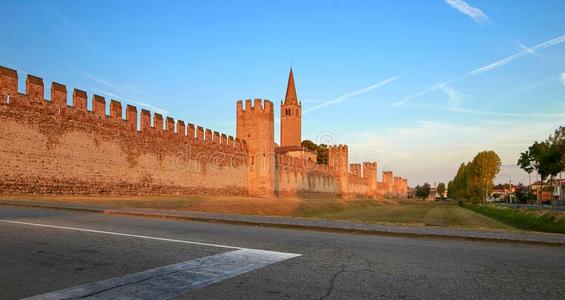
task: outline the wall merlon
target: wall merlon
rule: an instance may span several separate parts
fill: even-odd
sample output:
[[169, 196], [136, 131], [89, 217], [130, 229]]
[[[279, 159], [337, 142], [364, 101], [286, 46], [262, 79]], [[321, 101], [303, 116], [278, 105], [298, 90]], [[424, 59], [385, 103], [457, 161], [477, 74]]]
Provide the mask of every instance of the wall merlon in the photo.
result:
[[105, 98], [101, 96], [94, 94], [92, 100], [92, 109], [95, 115], [99, 118], [105, 118], [106, 114], [106, 105]]
[[181, 120], [177, 120], [177, 124], [176, 125], [177, 129], [176, 133], [180, 136], [184, 138], [185, 136], [186, 138], [186, 127], [185, 122]]
[[219, 144], [217, 145], [221, 144], [221, 140], [220, 133], [216, 131], [214, 131], [213, 134], [213, 144]]
[[213, 134], [211, 129], [206, 128], [205, 133], [205, 143], [207, 144], [211, 144], [213, 139]]
[[30, 74], [28, 74], [26, 78], [26, 93], [31, 101], [35, 103], [43, 103], [44, 99], [44, 86], [43, 79]]
[[264, 102], [264, 110], [268, 112], [274, 111], [274, 107], [273, 102], [270, 102], [272, 101], [266, 99]]
[[187, 136], [190, 141], [195, 141], [195, 136], [196, 138], [195, 132], [195, 128], [194, 124], [190, 123], [188, 123], [187, 130]]
[[205, 142], [205, 136], [204, 138], [205, 133], [204, 132], [204, 128], [201, 126], [197, 126], [196, 131], [196, 139], [198, 143], [204, 144]]
[[58, 105], [59, 107], [66, 108], [67, 100], [67, 89], [65, 85], [57, 83], [58, 82], [52, 82], [51, 87], [51, 100], [52, 104]]
[[154, 127], [157, 131], [158, 132], [162, 132], [163, 130], [163, 119], [162, 115], [158, 113], [154, 113]]
[[112, 99], [110, 102], [110, 117], [115, 120], [120, 121], [122, 120], [122, 106], [121, 102]]
[[129, 128], [134, 131], [137, 131], [137, 107], [136, 107], [132, 105], [127, 105], [126, 108], [126, 121], [128, 125]]
[[258, 98], [254, 99], [254, 109], [257, 110], [264, 110], [262, 103], [262, 99]]
[[167, 117], [165, 121], [165, 127], [166, 131], [170, 134], [174, 134], [175, 132], [175, 122], [173, 118], [171, 117]]
[[74, 89], [73, 92], [73, 107], [78, 110], [81, 111], [86, 112], [87, 110], [87, 93], [84, 91], [78, 89]]
[[4, 67], [0, 67], [0, 89], [1, 101], [4, 102], [6, 101], [6, 96], [10, 96], [13, 97], [17, 96], [18, 92], [18, 78], [17, 71]]
[[228, 142], [227, 135], [223, 133], [221, 135], [221, 144], [225, 146], [228, 146]]
[[237, 103], [236, 108], [237, 106], [237, 111], [240, 112], [244, 110], [243, 107], [243, 102], [242, 100], [238, 100]]
[[252, 109], [253, 109], [252, 104], [252, 100], [250, 99], [246, 99], [245, 102], [245, 106], [244, 110], [248, 111]]
[[235, 148], [235, 144], [234, 137], [230, 135], [229, 137], [228, 135], [228, 146], [233, 147]]
[[147, 109], [142, 109], [141, 112], [141, 130], [143, 131], [147, 131], [151, 129], [151, 115], [150, 111], [146, 110]]
[[13, 78], [17, 79], [18, 77], [17, 72], [16, 70], [1, 66], [0, 67], [0, 76], [4, 76]]

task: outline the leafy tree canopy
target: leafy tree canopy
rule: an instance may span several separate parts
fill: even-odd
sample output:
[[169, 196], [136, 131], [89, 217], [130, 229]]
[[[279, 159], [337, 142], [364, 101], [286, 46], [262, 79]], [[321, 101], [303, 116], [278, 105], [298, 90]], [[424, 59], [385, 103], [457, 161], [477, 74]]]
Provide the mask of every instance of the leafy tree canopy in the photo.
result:
[[306, 140], [302, 141], [301, 145], [305, 148], [316, 153], [317, 155], [317, 163], [320, 164], [328, 164], [328, 149], [327, 145], [323, 144], [318, 145], [313, 142], [309, 140]]
[[443, 195], [444, 194], [446, 190], [446, 186], [445, 183], [441, 182], [437, 185], [436, 191], [441, 195]]
[[415, 193], [416, 197], [422, 198], [422, 200], [425, 200], [430, 194], [431, 189], [430, 184], [426, 183], [425, 182], [422, 186], [418, 185], [417, 184]]

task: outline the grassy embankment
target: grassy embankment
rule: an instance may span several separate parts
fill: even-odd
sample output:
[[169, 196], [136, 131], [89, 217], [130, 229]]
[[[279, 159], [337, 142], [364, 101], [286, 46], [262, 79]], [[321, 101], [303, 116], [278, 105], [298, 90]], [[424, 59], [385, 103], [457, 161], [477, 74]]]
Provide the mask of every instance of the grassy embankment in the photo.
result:
[[519, 229], [555, 233], [565, 233], [565, 213], [540, 209], [526, 208], [513, 208], [490, 205], [461, 204], [462, 206], [471, 210]]
[[211, 196], [1, 196], [0, 200], [25, 202], [30, 201], [51, 204], [83, 205], [107, 208], [134, 208], [180, 210], [216, 213], [300, 217], [349, 221], [356, 222], [402, 224], [421, 226], [433, 226], [484, 229], [512, 229], [512, 227], [458, 206], [450, 204], [415, 201], [394, 203], [371, 200], [350, 200], [319, 198], [288, 198], [282, 199], [270, 198]]

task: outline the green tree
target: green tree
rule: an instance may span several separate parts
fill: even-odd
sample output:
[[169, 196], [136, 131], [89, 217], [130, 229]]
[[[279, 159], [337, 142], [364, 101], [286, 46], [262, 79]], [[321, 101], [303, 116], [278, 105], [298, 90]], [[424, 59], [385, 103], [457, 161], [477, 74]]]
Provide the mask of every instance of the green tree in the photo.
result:
[[519, 167], [526, 171], [529, 174], [536, 170], [540, 177], [540, 188], [538, 191], [538, 205], [542, 197], [543, 185], [545, 180], [550, 176], [551, 179], [564, 169], [565, 164], [563, 160], [563, 153], [564, 149], [563, 142], [563, 135], [559, 132], [556, 131], [556, 136], [550, 136], [546, 141], [540, 142], [535, 141], [528, 149], [527, 151], [521, 153], [517, 163]]
[[423, 202], [430, 194], [431, 189], [430, 184], [426, 183], [425, 182], [422, 186], [418, 185], [416, 187], [416, 193], [415, 191], [416, 197], [422, 198]]
[[470, 173], [473, 182], [474, 192], [478, 193], [478, 197], [483, 199], [484, 203], [492, 190], [494, 184], [493, 181], [496, 176], [500, 171], [501, 161], [498, 155], [493, 151], [482, 151], [477, 154], [471, 163]]
[[440, 196], [442, 199], [444, 196], [444, 194], [446, 190], [446, 186], [445, 183], [441, 182], [437, 185], [436, 192], [437, 190], [437, 192]]
[[468, 198], [467, 191], [467, 176], [468, 178], [467, 164], [463, 163], [460, 166], [456, 175], [452, 181], [451, 187], [448, 188], [448, 192], [450, 192], [453, 199], [460, 200]]
[[303, 142], [302, 140], [301, 146], [305, 148], [312, 151], [316, 151], [318, 147], [315, 143], [309, 140], [304, 140]]
[[453, 199], [454, 198], [453, 191], [455, 187], [454, 188], [453, 181], [449, 181], [447, 185], [447, 196], [448, 198]]
[[316, 153], [317, 157], [317, 163], [320, 164], [328, 164], [328, 154], [329, 154], [327, 145], [323, 144], [318, 145], [313, 142], [309, 140], [305, 140], [301, 142], [302, 147], [303, 147], [307, 149]]
[[[518, 166], [529, 174], [535, 171], [540, 177], [540, 187], [538, 191], [538, 203], [542, 199], [543, 187], [544, 181], [549, 177], [551, 181], [558, 173], [565, 171], [565, 126], [562, 126], [556, 129], [554, 134], [549, 136], [544, 142], [535, 142], [524, 152], [520, 153], [520, 157], [518, 160]], [[551, 201], [551, 205], [553, 206], [553, 201]]]
[[492, 191], [494, 178], [499, 171], [501, 163], [500, 159], [496, 153], [492, 151], [482, 151], [476, 155], [472, 161], [467, 163], [462, 163], [459, 168], [456, 175], [448, 186], [448, 194], [450, 198], [457, 200], [466, 200], [476, 202], [481, 201], [485, 201], [488, 194]]

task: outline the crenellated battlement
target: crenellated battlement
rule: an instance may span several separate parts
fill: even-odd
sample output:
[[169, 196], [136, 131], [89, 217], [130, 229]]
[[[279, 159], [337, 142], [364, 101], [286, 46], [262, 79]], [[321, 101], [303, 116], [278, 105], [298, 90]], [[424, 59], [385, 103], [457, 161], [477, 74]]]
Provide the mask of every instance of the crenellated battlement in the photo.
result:
[[377, 162], [363, 162], [363, 177], [367, 178], [374, 177], [376, 181]]
[[[77, 88], [73, 89], [71, 105], [67, 105], [68, 94], [66, 85], [56, 82], [51, 82], [51, 99], [44, 99], [44, 80], [40, 77], [29, 74], [26, 78], [25, 94], [18, 93], [18, 74], [16, 70], [0, 66], [0, 104], [9, 104], [15, 108], [20, 105], [33, 110], [36, 105], [40, 107], [57, 108], [57, 114], [61, 116], [64, 109], [66, 117], [75, 114], [86, 114], [87, 119], [82, 119], [86, 122], [90, 118], [102, 124], [113, 126], [117, 124], [125, 129], [135, 132], [141, 135], [152, 134], [152, 135], [173, 136], [189, 141], [187, 142], [215, 145], [227, 150], [232, 149], [242, 151], [244, 144], [230, 135], [217, 132], [212, 136], [212, 129], [205, 129], [206, 137], [202, 134], [195, 133], [195, 126], [204, 132], [203, 127], [188, 123], [188, 130], [185, 126], [185, 122], [181, 120], [176, 120], [168, 115], [165, 119], [161, 113], [152, 113], [146, 109], [141, 109], [138, 115], [137, 107], [129, 104], [125, 106], [118, 100], [111, 99], [109, 105], [109, 115], [106, 114], [107, 105], [106, 98], [100, 95], [93, 94], [91, 99], [92, 111], [88, 111], [88, 95], [86, 91]], [[256, 101], [254, 111], [272, 110], [272, 103], [266, 99], [265, 105]], [[138, 129], [138, 118], [141, 120]]]
[[350, 173], [357, 176], [361, 177], [362, 173], [361, 164], [357, 163], [352, 163], [354, 164], [350, 164]]
[[383, 183], [388, 183], [388, 182], [392, 183], [393, 181], [393, 172], [391, 171], [383, 171], [382, 174]]
[[343, 152], [341, 153], [348, 152], [348, 147], [349, 146], [340, 144], [338, 145], [328, 145], [328, 149], [331, 151], [338, 152]]
[[251, 113], [257, 113], [264, 112], [271, 115], [274, 111], [273, 104], [270, 100], [266, 99], [265, 100], [257, 98], [253, 100], [249, 99], [245, 100], [245, 107], [243, 100], [237, 100], [237, 114], [244, 113], [244, 112]]

